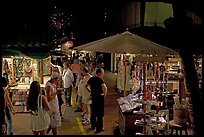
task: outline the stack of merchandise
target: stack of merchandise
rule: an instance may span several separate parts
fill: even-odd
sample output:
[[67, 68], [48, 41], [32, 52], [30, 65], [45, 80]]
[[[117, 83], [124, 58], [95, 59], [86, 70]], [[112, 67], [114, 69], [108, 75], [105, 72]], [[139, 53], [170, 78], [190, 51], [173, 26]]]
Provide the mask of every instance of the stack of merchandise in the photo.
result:
[[187, 124], [188, 110], [188, 105], [186, 99], [182, 99], [181, 104], [179, 100], [179, 96], [177, 94], [174, 98], [174, 104], [175, 102], [174, 106], [173, 110], [174, 108], [174, 114], [173, 119], [176, 124], [181, 125], [185, 125]]

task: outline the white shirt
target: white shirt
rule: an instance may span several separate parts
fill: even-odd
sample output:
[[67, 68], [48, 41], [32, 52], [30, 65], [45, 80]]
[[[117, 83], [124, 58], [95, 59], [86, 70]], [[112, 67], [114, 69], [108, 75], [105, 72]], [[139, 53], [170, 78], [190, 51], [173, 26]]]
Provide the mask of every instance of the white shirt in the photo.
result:
[[70, 88], [68, 87], [72, 86], [73, 80], [74, 82], [74, 77], [72, 71], [68, 68], [65, 70], [63, 70], [62, 78], [63, 82], [63, 87], [66, 88]]
[[88, 80], [93, 76], [89, 74], [85, 76], [84, 76], [82, 80], [82, 96], [84, 99], [88, 99], [89, 98], [91, 93], [85, 88], [86, 85]]

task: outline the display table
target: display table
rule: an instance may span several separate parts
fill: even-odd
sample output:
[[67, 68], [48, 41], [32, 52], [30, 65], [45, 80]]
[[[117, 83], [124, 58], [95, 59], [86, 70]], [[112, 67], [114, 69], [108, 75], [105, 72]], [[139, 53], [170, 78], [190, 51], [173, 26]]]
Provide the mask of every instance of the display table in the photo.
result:
[[118, 114], [118, 124], [120, 131], [121, 135], [135, 135], [137, 131], [138, 132], [142, 133], [143, 127], [139, 126], [136, 126], [134, 123], [138, 118], [139, 120], [143, 118], [146, 115], [140, 114], [135, 114], [131, 112], [122, 112], [121, 107], [120, 109], [120, 104], [118, 108], [119, 109]]
[[[23, 84], [19, 83], [18, 85], [14, 87], [10, 87], [10, 89], [12, 93], [12, 100], [14, 107], [16, 113], [26, 113], [28, 112], [26, 108], [26, 105], [27, 97], [29, 93], [30, 84]], [[44, 90], [45, 85], [44, 84], [40, 84], [41, 88], [41, 90]]]
[[174, 120], [171, 120], [169, 123], [169, 125], [171, 129], [171, 135], [173, 135], [173, 131], [176, 130], [176, 135], [178, 135], [178, 131], [180, 131], [180, 135], [182, 135], [182, 131], [184, 130], [186, 135], [188, 135], [187, 127], [187, 123], [186, 125], [179, 125], [174, 122]]
[[27, 112], [26, 106], [26, 102], [28, 93], [30, 86], [30, 84], [23, 84], [19, 83], [21, 84], [16, 85], [18, 86], [12, 87], [10, 89], [13, 95], [12, 100], [14, 107], [16, 113], [23, 113]]

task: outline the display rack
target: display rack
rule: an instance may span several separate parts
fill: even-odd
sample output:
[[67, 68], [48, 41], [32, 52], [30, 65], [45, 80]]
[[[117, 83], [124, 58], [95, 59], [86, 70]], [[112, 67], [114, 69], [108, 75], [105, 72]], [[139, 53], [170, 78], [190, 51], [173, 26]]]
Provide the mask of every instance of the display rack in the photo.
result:
[[14, 97], [13, 101], [15, 112], [20, 113], [27, 113], [28, 112], [26, 108], [26, 104], [27, 96], [28, 92], [26, 91], [18, 91], [15, 95], [14, 93]]
[[169, 124], [168, 126], [169, 118], [169, 111], [168, 109], [162, 110], [152, 110], [151, 107], [152, 105], [157, 106], [158, 102], [154, 100], [150, 101], [144, 101], [142, 97], [138, 98], [139, 95], [133, 95], [129, 94], [128, 96], [117, 99], [119, 107], [118, 118], [118, 124], [120, 131], [122, 135], [129, 135], [142, 134], [147, 135], [156, 134], [165, 134], [163, 135], [169, 134]]
[[18, 84], [17, 86], [13, 87], [11, 87], [11, 92], [13, 92], [12, 103], [13, 101], [14, 108], [16, 113], [26, 113], [28, 112], [26, 108], [26, 102], [28, 94], [29, 86], [31, 85], [27, 84]]

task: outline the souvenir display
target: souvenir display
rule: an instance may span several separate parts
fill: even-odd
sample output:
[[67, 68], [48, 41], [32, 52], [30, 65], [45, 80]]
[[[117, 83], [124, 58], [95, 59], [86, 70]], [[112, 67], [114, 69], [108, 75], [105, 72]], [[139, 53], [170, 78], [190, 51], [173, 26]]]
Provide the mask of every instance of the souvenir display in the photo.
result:
[[3, 74], [7, 79], [9, 83], [11, 96], [15, 111], [18, 112], [27, 112], [26, 107], [26, 101], [30, 85], [31, 82], [35, 80], [35, 81], [39, 81], [41, 83], [41, 87], [43, 88], [43, 84], [45, 77], [50, 75], [51, 72], [50, 57], [49, 57], [45, 59], [34, 59], [23, 55], [18, 55], [20, 56], [16, 56], [4, 57], [3, 59], [4, 65], [2, 66]]

